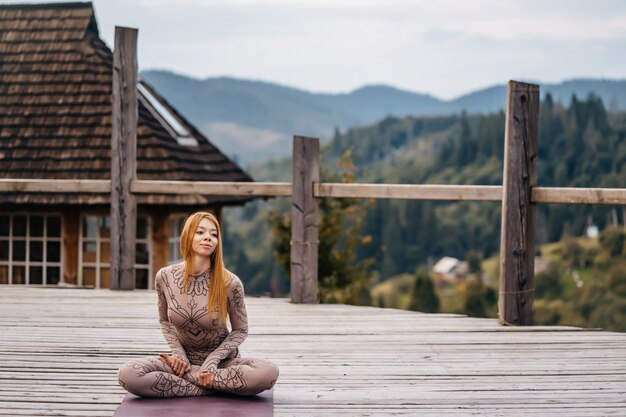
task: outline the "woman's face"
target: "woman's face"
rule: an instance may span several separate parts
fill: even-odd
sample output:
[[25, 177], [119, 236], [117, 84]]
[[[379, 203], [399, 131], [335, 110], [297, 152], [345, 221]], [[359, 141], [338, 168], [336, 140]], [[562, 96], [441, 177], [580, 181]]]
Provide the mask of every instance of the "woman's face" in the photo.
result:
[[216, 226], [213, 222], [206, 218], [203, 218], [198, 225], [194, 235], [192, 246], [192, 254], [203, 257], [210, 257], [214, 252], [218, 244], [218, 231]]

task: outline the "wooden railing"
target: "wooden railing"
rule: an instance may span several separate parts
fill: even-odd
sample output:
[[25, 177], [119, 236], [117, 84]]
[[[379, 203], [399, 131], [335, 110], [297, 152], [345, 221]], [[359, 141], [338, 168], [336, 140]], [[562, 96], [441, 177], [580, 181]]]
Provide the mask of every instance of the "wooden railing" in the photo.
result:
[[502, 201], [499, 295], [498, 311], [500, 324], [527, 325], [532, 323], [532, 307], [534, 291], [534, 254], [535, 208], [537, 203], [588, 204], [626, 204], [626, 189], [569, 188], [537, 187], [535, 163], [537, 146], [539, 107], [539, 86], [513, 81], [508, 82], [503, 182], [503, 186], [391, 184], [319, 183], [319, 139], [295, 136], [293, 142], [293, 175], [291, 183], [281, 182], [251, 183], [231, 182], [146, 181], [136, 179], [136, 106], [136, 91], [128, 86], [136, 86], [136, 32], [132, 29], [116, 27], [113, 89], [112, 180], [0, 180], [0, 192], [14, 192], [111, 193], [111, 234], [120, 239], [111, 239], [111, 271], [110, 284], [112, 289], [132, 289], [134, 285], [133, 263], [135, 258], [134, 227], [136, 220], [135, 194], [192, 194], [242, 196], [292, 196], [291, 269], [291, 300], [296, 303], [317, 303], [319, 198], [352, 198]]
[[[313, 183], [313, 197], [395, 199], [470, 201], [502, 201], [502, 186], [406, 184], [325, 183]], [[292, 197], [292, 182], [212, 182], [190, 181], [159, 181], [131, 180], [130, 191], [137, 194], [189, 194], [276, 197]], [[626, 205], [626, 189], [618, 188], [540, 187], [531, 187], [531, 203], [614, 205]], [[111, 188], [111, 180], [90, 180], [0, 179], [0, 192], [88, 193], [109, 193]]]

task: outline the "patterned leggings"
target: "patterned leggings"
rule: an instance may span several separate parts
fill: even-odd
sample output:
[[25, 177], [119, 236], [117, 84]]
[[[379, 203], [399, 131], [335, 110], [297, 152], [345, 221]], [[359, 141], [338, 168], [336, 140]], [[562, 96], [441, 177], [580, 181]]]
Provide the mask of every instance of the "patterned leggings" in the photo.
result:
[[196, 376], [201, 367], [197, 365], [191, 365], [192, 369], [181, 377], [176, 376], [171, 368], [164, 362], [157, 357], [150, 357], [126, 362], [118, 371], [119, 384], [129, 392], [141, 397], [176, 397], [209, 395], [217, 391], [221, 391], [241, 395], [255, 395], [273, 387], [278, 377], [278, 368], [274, 363], [256, 359], [236, 358], [228, 359], [220, 363], [213, 380], [214, 390], [207, 390], [197, 385]]

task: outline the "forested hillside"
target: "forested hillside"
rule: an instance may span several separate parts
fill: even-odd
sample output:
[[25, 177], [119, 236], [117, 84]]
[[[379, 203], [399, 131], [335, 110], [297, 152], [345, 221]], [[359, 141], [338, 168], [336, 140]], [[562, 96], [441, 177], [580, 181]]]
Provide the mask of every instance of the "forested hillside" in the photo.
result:
[[[423, 118], [387, 119], [371, 128], [350, 130], [346, 135], [339, 135], [330, 145], [328, 160], [333, 160], [345, 149], [353, 147], [355, 165], [361, 171], [355, 176], [369, 182], [395, 183], [472, 184], [501, 184], [502, 176], [504, 117], [503, 112], [486, 116], [462, 116], [443, 118]], [[466, 202], [458, 203], [380, 200], [368, 211], [362, 234], [373, 236], [372, 244], [361, 249], [362, 257], [377, 255], [377, 268], [383, 276], [413, 271], [418, 265], [426, 263], [429, 257], [454, 256], [462, 259], [468, 251], [477, 251], [487, 258], [499, 248], [500, 204], [488, 202]], [[573, 99], [569, 108], [554, 104], [550, 96], [541, 105], [538, 159], [538, 183], [545, 186], [569, 186], [622, 187], [626, 185], [626, 126], [623, 113], [609, 115], [598, 98], [590, 97], [586, 100]], [[613, 218], [623, 224], [622, 207], [550, 205], [541, 205], [538, 209], [538, 243], [557, 241], [565, 234], [581, 235], [590, 221], [602, 228]]]
[[[338, 132], [323, 152], [322, 162], [325, 172], [337, 172], [339, 168], [337, 164], [346, 151], [350, 149], [356, 182], [459, 184], [501, 184], [505, 113], [500, 112], [489, 115], [462, 115], [434, 117], [387, 118], [373, 126], [352, 129], [342, 134]], [[362, 223], [361, 236], [367, 238], [357, 251], [357, 260], [372, 259], [373, 284], [404, 273], [413, 274], [417, 268], [429, 265], [443, 256], [487, 258], [498, 254], [500, 233], [500, 202], [462, 202], [458, 203], [422, 201], [379, 200], [368, 203]], [[545, 186], [625, 187], [626, 183], [626, 113], [608, 113], [600, 98], [591, 96], [583, 100], [573, 97], [569, 106], [557, 105], [549, 95], [541, 104], [538, 161], [538, 183]], [[241, 266], [249, 270], [240, 275], [254, 277], [253, 289], [270, 292], [270, 276], [274, 277], [274, 288], [284, 290], [287, 286], [270, 253], [271, 231], [267, 223], [264, 205], [257, 203], [229, 216], [232, 223], [230, 233], [238, 234], [237, 242], [248, 242], [252, 247], [241, 246], [236, 252]], [[537, 240], [539, 244], [558, 241], [564, 237], [583, 235], [588, 225], [593, 223], [602, 230], [610, 223], [624, 224], [624, 213], [619, 206], [539, 205], [537, 220]], [[265, 179], [288, 179], [290, 174], [289, 160], [282, 160], [260, 166], [252, 173]], [[288, 210], [288, 201], [269, 203], [273, 211]]]

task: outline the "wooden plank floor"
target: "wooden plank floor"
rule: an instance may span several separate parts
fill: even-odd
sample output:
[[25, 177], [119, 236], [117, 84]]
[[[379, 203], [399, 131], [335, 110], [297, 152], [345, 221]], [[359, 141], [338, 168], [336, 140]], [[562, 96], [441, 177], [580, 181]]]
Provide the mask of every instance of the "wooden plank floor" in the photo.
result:
[[[338, 305], [294, 305], [283, 299], [247, 298], [250, 320], [250, 335], [241, 349], [246, 356], [270, 359], [279, 365], [281, 374], [274, 393], [275, 416], [408, 416], [412, 415], [561, 416], [626, 415], [626, 334], [558, 327], [503, 328], [494, 320], [442, 314], [434, 315], [387, 309]], [[116, 369], [126, 360], [167, 350], [157, 323], [155, 293], [150, 291], [118, 292], [91, 290], [0, 286], [0, 416], [111, 416], [125, 393], [117, 384]]]

